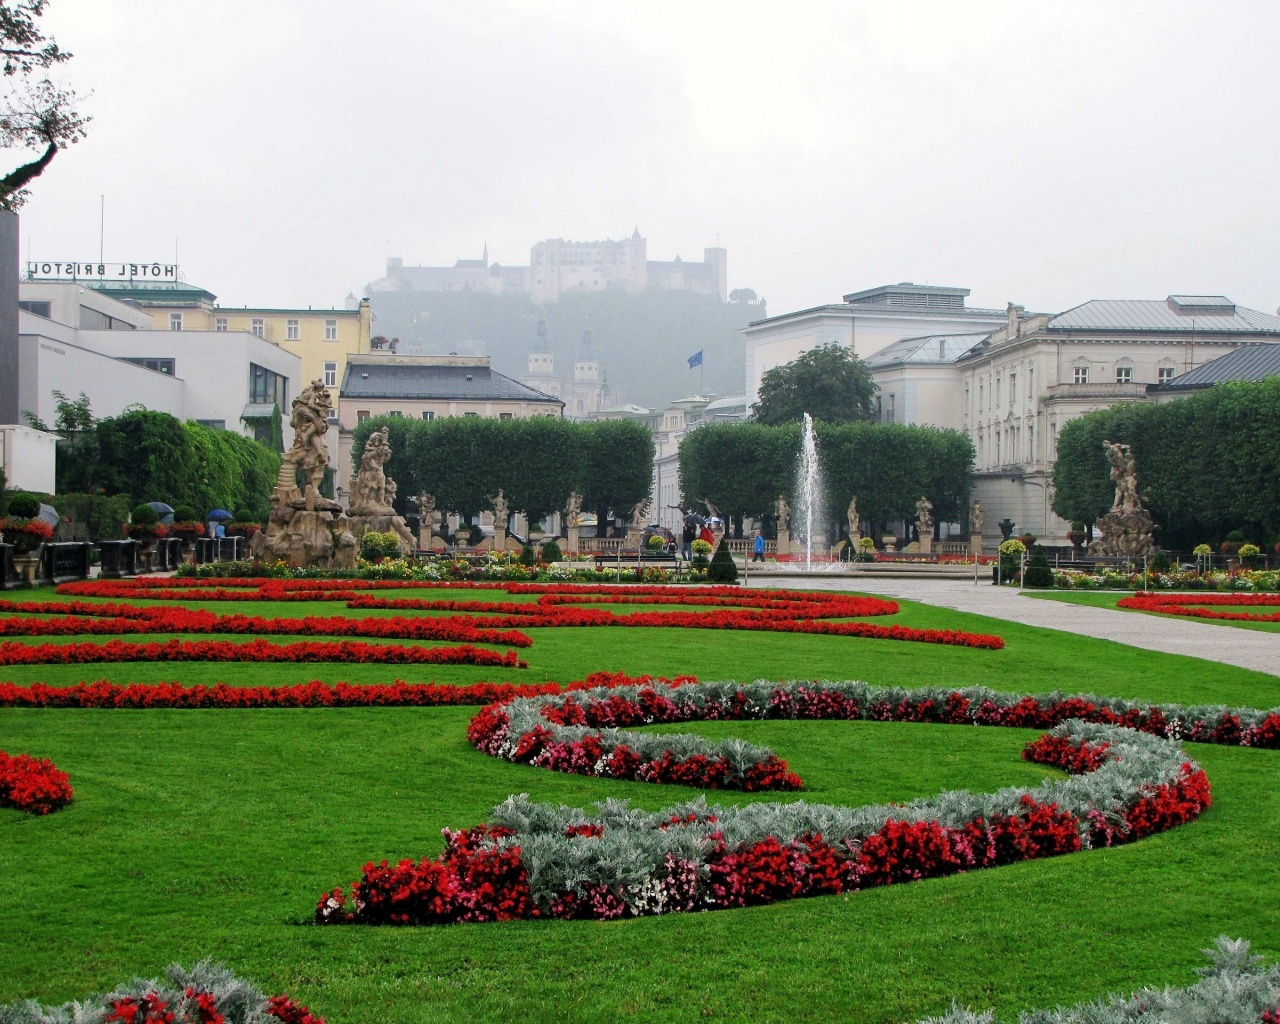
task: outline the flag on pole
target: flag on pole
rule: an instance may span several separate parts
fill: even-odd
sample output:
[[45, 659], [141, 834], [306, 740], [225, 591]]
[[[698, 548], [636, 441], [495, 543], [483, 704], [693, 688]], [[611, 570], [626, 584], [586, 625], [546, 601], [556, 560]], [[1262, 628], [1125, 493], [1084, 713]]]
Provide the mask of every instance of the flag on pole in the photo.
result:
[[688, 358], [688, 365], [690, 369], [697, 367], [702, 365], [703, 357], [703, 350], [700, 350], [692, 356]]

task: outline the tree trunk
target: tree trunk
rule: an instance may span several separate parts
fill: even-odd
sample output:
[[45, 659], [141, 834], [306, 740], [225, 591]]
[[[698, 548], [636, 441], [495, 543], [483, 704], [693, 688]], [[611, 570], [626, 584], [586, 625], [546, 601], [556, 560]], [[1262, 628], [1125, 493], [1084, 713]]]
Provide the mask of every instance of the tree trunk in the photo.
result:
[[0, 208], [10, 209], [13, 197], [33, 179], [41, 174], [55, 156], [58, 149], [57, 143], [50, 142], [44, 154], [36, 160], [19, 167], [0, 180]]

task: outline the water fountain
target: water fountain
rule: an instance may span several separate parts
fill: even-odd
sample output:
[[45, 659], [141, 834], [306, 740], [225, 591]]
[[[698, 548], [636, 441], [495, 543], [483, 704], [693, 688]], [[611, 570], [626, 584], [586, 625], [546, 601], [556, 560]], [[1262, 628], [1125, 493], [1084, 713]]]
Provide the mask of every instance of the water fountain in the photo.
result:
[[806, 411], [803, 423], [803, 441], [797, 464], [795, 493], [796, 505], [793, 521], [797, 523], [803, 536], [806, 558], [806, 571], [812, 571], [812, 558], [815, 536], [815, 524], [822, 530], [823, 517], [824, 491], [815, 432], [812, 417]]

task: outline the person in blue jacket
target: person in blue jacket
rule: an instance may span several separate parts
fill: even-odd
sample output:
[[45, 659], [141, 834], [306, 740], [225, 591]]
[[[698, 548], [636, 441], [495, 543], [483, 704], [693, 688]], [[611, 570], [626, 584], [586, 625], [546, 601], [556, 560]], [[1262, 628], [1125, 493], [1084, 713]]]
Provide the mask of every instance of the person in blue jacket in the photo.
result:
[[756, 561], [765, 562], [765, 540], [761, 531], [757, 530], [754, 541], [752, 562]]

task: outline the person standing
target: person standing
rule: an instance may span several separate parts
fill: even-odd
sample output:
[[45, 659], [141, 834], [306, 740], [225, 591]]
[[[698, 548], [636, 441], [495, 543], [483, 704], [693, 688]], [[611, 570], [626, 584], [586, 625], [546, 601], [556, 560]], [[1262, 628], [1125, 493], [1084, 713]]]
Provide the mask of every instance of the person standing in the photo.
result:
[[765, 562], [765, 540], [761, 531], [757, 529], [754, 540], [752, 561]]
[[683, 522], [681, 554], [686, 561], [692, 558], [691, 543], [696, 539], [697, 535], [695, 522], [690, 515], [686, 516]]

